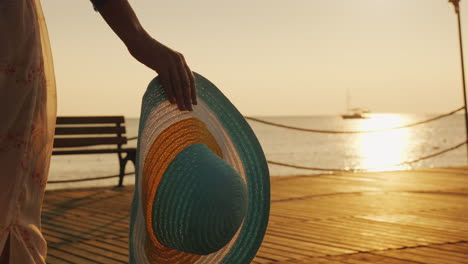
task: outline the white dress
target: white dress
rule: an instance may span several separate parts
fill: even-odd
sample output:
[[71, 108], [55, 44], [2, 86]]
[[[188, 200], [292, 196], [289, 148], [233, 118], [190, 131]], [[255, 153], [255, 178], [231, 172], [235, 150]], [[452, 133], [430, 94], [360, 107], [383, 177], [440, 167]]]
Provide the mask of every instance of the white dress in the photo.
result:
[[47, 249], [46, 242], [41, 232], [41, 210], [52, 148], [56, 116], [56, 93], [50, 49], [47, 32], [39, 0], [0, 0], [0, 255], [10, 237], [10, 264], [45, 263]]

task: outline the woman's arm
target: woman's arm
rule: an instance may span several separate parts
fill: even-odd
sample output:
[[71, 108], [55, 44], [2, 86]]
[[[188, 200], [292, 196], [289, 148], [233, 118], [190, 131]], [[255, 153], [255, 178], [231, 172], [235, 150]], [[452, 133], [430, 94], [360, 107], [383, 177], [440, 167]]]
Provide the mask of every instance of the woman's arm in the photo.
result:
[[196, 95], [196, 90], [194, 77], [185, 60], [182, 54], [173, 50], [152, 38], [143, 28], [133, 10], [127, 0], [91, 0], [106, 22], [124, 43], [133, 57], [145, 65], [157, 72], [160, 77], [167, 96], [171, 103], [177, 103], [180, 110], [192, 110], [192, 104], [197, 104]]

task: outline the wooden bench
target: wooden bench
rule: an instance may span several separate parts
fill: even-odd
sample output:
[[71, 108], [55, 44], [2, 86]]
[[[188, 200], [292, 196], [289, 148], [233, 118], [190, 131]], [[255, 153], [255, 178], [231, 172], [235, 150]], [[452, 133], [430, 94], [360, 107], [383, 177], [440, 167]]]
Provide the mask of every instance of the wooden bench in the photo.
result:
[[[124, 146], [128, 140], [125, 135], [126, 131], [125, 126], [125, 120], [123, 116], [71, 116], [69, 117], [61, 116], [57, 118], [57, 126], [55, 132], [53, 155], [71, 155], [94, 154], [105, 154], [116, 153], [119, 160], [120, 169], [118, 186], [122, 186], [125, 173], [125, 168], [128, 161], [132, 161], [135, 167], [136, 152], [136, 148], [125, 148]], [[102, 146], [106, 146], [104, 149]]]

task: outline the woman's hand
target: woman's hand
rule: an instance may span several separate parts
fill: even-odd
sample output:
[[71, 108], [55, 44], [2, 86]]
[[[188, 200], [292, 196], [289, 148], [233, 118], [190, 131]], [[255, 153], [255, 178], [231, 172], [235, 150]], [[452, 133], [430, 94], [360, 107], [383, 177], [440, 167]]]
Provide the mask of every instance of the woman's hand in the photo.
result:
[[92, 0], [95, 6], [112, 29], [125, 44], [133, 57], [143, 64], [157, 72], [161, 78], [162, 84], [168, 98], [171, 103], [177, 103], [180, 110], [193, 110], [192, 104], [197, 104], [197, 97], [194, 77], [185, 60], [182, 54], [173, 50], [154, 39], [146, 33], [129, 4], [127, 0]]
[[182, 54], [173, 50], [152, 38], [149, 35], [145, 34], [140, 38], [135, 39], [133, 43], [127, 46], [133, 57], [143, 64], [157, 72], [161, 78], [162, 84], [168, 98], [171, 103], [177, 103], [180, 110], [193, 110], [192, 104], [197, 105], [197, 99], [194, 77], [185, 60]]

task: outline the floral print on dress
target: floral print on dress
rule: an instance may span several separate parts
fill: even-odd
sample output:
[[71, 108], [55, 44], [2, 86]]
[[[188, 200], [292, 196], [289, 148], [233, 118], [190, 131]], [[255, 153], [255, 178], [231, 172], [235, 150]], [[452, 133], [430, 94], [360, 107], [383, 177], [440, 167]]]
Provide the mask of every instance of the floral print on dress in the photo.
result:
[[9, 133], [4, 135], [0, 135], [0, 152], [9, 151], [7, 150], [14, 149], [20, 149], [23, 147], [27, 144], [26, 140], [24, 138], [24, 133], [19, 132], [13, 133]]
[[41, 173], [37, 172], [33, 172], [31, 175], [31, 176], [34, 181], [40, 188], [40, 189], [44, 189], [46, 185], [47, 177], [42, 177], [45, 176]]
[[[25, 85], [32, 84], [36, 80], [41, 78], [44, 79], [44, 68], [43, 63], [40, 63], [35, 66], [29, 67], [27, 70], [22, 67], [17, 67], [12, 64], [8, 63], [0, 66], [0, 73], [13, 78], [16, 78], [15, 83]], [[40, 58], [39, 61], [43, 61]]]
[[10, 132], [6, 134], [2, 135], [0, 133], [0, 152], [5, 151], [12, 149], [20, 149], [33, 142], [39, 139], [39, 137], [44, 135], [45, 131], [43, 127], [33, 123], [30, 128], [30, 135], [31, 135], [29, 140], [25, 139], [25, 132]]
[[16, 68], [11, 64], [6, 64], [2, 66], [0, 66], [0, 73], [7, 75], [14, 75], [12, 74], [16, 73]]

